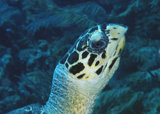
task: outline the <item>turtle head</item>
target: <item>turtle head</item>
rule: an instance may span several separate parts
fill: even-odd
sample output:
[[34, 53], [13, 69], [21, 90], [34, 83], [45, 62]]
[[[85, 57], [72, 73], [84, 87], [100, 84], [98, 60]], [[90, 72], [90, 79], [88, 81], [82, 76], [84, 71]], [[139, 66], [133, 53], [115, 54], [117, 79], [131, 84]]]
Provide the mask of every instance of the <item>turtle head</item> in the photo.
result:
[[125, 34], [127, 30], [127, 27], [123, 25], [115, 24], [104, 24], [102, 25], [98, 25], [92, 28], [88, 29], [85, 33], [81, 35], [74, 45], [66, 54], [60, 62], [60, 63], [65, 65], [65, 66], [68, 70], [69, 74], [75, 81], [79, 85], [83, 88], [92, 89], [94, 90], [97, 89], [101, 90], [108, 82], [113, 75], [114, 73], [117, 69], [119, 65], [120, 56], [125, 44]]

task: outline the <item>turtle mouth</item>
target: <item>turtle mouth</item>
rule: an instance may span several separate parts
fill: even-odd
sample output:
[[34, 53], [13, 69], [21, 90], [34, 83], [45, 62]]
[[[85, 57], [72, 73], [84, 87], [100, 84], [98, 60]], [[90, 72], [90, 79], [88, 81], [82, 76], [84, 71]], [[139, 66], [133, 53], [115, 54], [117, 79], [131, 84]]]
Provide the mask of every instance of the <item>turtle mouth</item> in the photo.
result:
[[108, 70], [112, 68], [114, 64], [120, 56], [116, 56], [111, 58], [108, 60], [112, 59], [111, 63], [109, 65], [108, 63], [110, 62], [106, 62], [105, 66], [104, 67], [104, 72], [107, 68]]
[[[121, 36], [117, 42], [117, 44], [113, 47], [114, 51], [112, 52], [110, 56], [109, 55], [105, 63], [104, 70], [108, 68], [111, 69], [108, 67], [112, 67], [116, 61], [121, 55], [121, 51], [123, 50], [118, 50], [119, 47], [123, 47], [124, 47], [125, 43], [122, 43], [120, 42], [123, 40], [125, 40], [125, 36], [123, 36], [125, 35]], [[112, 61], [110, 64], [109, 61], [112, 60]], [[120, 45], [119, 45], [120, 43], [122, 44]], [[121, 48], [121, 49], [122, 49], [123, 48]]]

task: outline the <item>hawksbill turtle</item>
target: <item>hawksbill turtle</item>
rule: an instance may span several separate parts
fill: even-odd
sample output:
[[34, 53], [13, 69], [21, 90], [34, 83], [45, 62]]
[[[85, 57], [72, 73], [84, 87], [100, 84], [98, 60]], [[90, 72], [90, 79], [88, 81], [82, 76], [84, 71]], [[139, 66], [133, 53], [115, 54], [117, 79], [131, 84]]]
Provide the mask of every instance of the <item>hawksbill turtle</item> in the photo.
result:
[[92, 113], [93, 108], [95, 100], [101, 91], [106, 85], [109, 81], [119, 66], [120, 58], [121, 53], [124, 47], [125, 41], [125, 34], [128, 28], [126, 26], [118, 24], [101, 24], [103, 25], [98, 25], [88, 29], [85, 33], [80, 36], [72, 47], [59, 62], [56, 67], [53, 76], [51, 91], [50, 95], [48, 100], [44, 106], [40, 106], [39, 104], [34, 104], [28, 105], [22, 108], [17, 109], [10, 112], [7, 114], [88, 114]]

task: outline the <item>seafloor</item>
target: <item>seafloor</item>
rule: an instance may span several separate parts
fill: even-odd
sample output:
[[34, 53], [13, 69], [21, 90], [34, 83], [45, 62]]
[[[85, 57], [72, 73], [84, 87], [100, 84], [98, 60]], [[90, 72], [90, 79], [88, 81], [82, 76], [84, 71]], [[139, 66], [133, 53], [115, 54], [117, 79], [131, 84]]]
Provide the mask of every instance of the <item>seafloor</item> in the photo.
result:
[[126, 46], [122, 55], [120, 67], [112, 79], [97, 99], [93, 114], [160, 114], [160, 6], [160, 0], [0, 0], [0, 114], [3, 114], [14, 109], [33, 103], [39, 103], [44, 104], [48, 97], [50, 90], [53, 71], [57, 62], [65, 53], [78, 37], [83, 32], [88, 28], [97, 24], [106, 23], [119, 23], [127, 25], [129, 28], [127, 35]]

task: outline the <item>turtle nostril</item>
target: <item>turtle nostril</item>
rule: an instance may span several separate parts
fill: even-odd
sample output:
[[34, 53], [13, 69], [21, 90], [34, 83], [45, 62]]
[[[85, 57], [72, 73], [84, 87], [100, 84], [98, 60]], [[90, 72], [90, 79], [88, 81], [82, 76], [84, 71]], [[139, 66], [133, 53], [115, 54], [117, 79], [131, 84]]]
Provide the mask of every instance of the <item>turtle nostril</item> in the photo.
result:
[[106, 45], [106, 41], [102, 40], [98, 40], [100, 41], [92, 41], [91, 44], [91, 48], [94, 49], [101, 49], [105, 47]]

